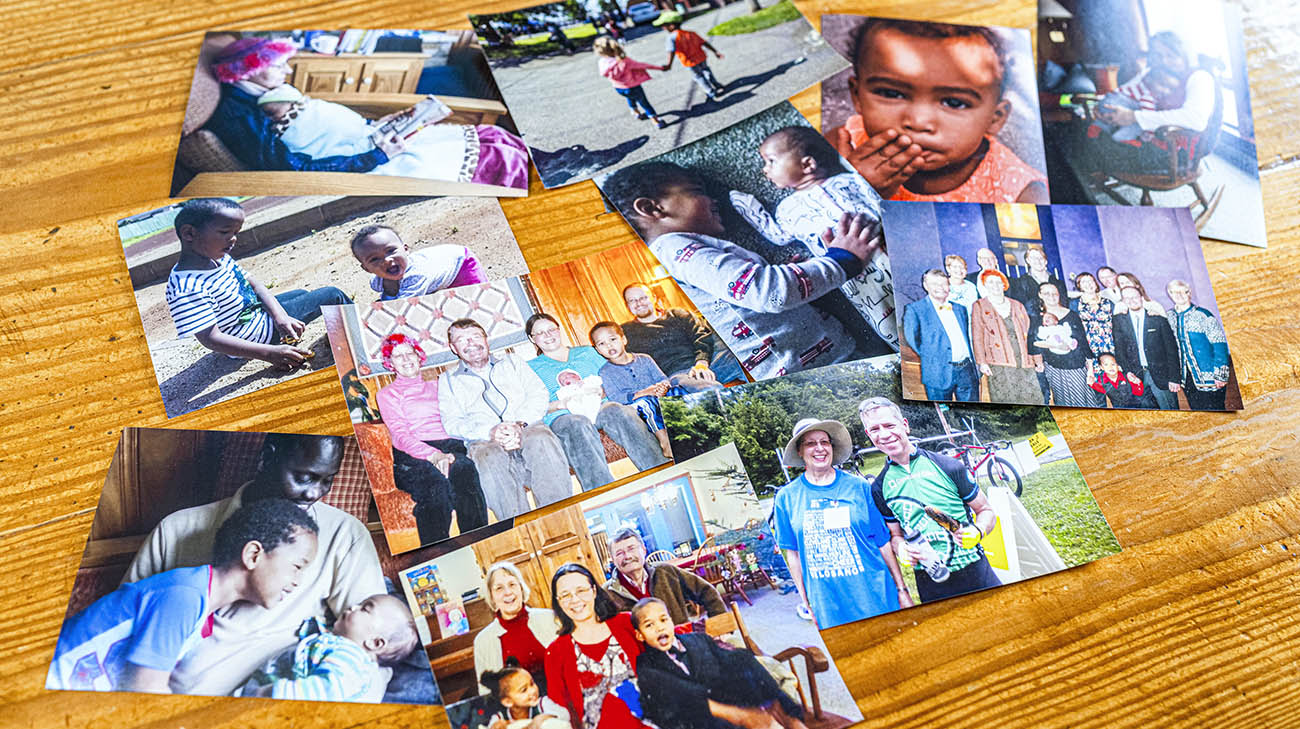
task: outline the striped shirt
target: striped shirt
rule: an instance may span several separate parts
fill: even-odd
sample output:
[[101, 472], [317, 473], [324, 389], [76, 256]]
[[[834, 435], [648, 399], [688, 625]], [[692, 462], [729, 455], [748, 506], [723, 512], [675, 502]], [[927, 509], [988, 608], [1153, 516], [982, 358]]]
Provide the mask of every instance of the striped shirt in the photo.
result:
[[379, 677], [380, 668], [376, 660], [359, 644], [347, 638], [328, 632], [321, 632], [302, 639], [295, 650], [292, 676], [280, 678], [272, 684], [272, 698], [284, 699], [324, 701], [350, 701], [363, 700]]
[[184, 337], [203, 331], [214, 325], [223, 333], [236, 338], [262, 344], [272, 343], [274, 326], [270, 316], [261, 303], [244, 272], [228, 254], [219, 259], [217, 268], [206, 270], [181, 270], [173, 268], [169, 276], [165, 297], [179, 337]]

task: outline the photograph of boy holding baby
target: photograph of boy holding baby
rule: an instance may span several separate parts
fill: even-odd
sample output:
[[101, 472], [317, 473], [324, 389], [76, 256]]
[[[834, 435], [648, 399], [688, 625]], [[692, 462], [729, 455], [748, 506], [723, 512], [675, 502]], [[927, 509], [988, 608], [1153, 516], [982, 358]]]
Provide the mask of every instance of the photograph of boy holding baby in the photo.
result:
[[465, 31], [387, 30], [220, 31], [207, 33], [200, 48], [172, 178], [171, 195], [327, 194], [430, 195], [526, 196], [529, 156], [503, 103], [473, 33]]
[[396, 553], [434, 543], [661, 465], [672, 458], [657, 397], [746, 381], [742, 369], [644, 247], [635, 243], [521, 277], [445, 290], [431, 295], [332, 309], [325, 315], [344, 391], [375, 487], [379, 512]]
[[827, 139], [885, 199], [966, 202], [1049, 202], [1029, 31], [1022, 29], [963, 25], [848, 15], [822, 15], [822, 31], [829, 43], [854, 63], [852, 68], [822, 82], [822, 128]]
[[577, 503], [459, 549], [435, 555], [402, 572], [402, 586], [439, 631], [427, 645], [452, 726], [458, 729], [501, 729], [527, 720], [544, 729], [753, 726], [771, 729], [840, 728], [862, 718], [815, 626], [796, 615], [801, 601], [767, 526], [767, 507], [756, 496], [734, 445], [728, 444], [613, 489], [583, 496]]
[[333, 361], [321, 324], [315, 323], [323, 306], [427, 293], [444, 288], [522, 273], [527, 266], [497, 201], [483, 198], [381, 198], [377, 197], [311, 198], [194, 198], [119, 220], [118, 231], [162, 397], [170, 418], [267, 387], [300, 374], [329, 366]]
[[745, 3], [639, 4], [632, 25], [600, 21], [612, 11], [612, 3], [589, 0], [562, 0], [513, 11], [469, 15], [497, 79], [526, 140], [543, 185], [549, 188], [585, 180], [602, 171], [644, 160], [717, 132], [790, 97], [845, 67], [845, 61], [816, 33], [792, 2], [782, 2], [760, 9]]
[[[898, 300], [903, 336], [903, 385], [908, 398], [1093, 407], [1212, 410], [1241, 409], [1241, 400], [1226, 338], [1195, 227], [1185, 208], [1143, 208], [886, 202], [884, 226], [897, 259]], [[973, 259], [979, 269], [966, 273]]]
[[49, 689], [152, 692], [220, 696], [256, 696], [302, 700], [440, 704], [440, 699], [410, 606], [396, 586], [396, 572], [411, 563], [392, 557], [381, 539], [368, 529], [372, 502], [355, 439], [332, 436], [127, 428], [123, 433], [103, 488], [46, 684]]
[[1044, 129], [1053, 203], [1183, 206], [1191, 210], [1197, 230], [1206, 237], [1264, 247], [1266, 234], [1241, 14], [1237, 4], [1211, 0], [1052, 0], [1039, 3], [1037, 44]]
[[809, 368], [895, 351], [892, 283], [881, 234], [879, 198], [860, 176], [850, 170], [789, 103], [784, 103], [717, 134], [644, 163], [627, 167], [597, 180], [597, 184], [727, 343], [751, 377], [761, 379]]

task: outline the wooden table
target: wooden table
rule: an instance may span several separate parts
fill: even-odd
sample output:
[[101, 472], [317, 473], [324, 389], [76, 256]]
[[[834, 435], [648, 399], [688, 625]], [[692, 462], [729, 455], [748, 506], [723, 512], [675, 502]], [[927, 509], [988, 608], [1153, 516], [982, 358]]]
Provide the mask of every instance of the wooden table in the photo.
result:
[[[1300, 262], [1300, 82], [1300, 8], [1294, 3], [1248, 1], [1247, 42], [1270, 244], [1268, 251], [1208, 241], [1204, 247], [1239, 372], [1245, 411], [1235, 415], [1057, 410], [1060, 425], [1125, 551], [1083, 568], [828, 631], [825, 640], [872, 726], [999, 727], [1003, 726], [1142, 727], [1208, 724], [1269, 727], [1300, 726], [1300, 536], [1300, 327], [1296, 324]], [[0, 675], [0, 725], [25, 727], [446, 726], [442, 709], [43, 691], [41, 687], [118, 430], [127, 425], [349, 433], [333, 372], [326, 371], [168, 422], [164, 414], [113, 221], [163, 204], [198, 44], [205, 28], [467, 27], [466, 11], [507, 9], [524, 3], [353, 1], [181, 3], [7, 0], [0, 21], [6, 43], [0, 46], [0, 364]], [[604, 210], [591, 182], [545, 193], [534, 179], [531, 197], [502, 204], [534, 269], [624, 243], [632, 236], [620, 219]], [[1032, 1], [801, 2], [804, 13], [858, 12], [1034, 27]], [[816, 120], [817, 93], [798, 95], [797, 106]]]

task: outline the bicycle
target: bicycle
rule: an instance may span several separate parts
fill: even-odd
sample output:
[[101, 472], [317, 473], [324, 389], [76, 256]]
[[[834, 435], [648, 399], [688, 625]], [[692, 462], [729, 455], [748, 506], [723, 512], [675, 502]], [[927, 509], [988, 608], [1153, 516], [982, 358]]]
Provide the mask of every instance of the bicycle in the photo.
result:
[[[1018, 498], [1021, 494], [1023, 486], [1021, 476], [1011, 462], [995, 454], [998, 450], [1009, 449], [1012, 444], [1007, 439], [987, 444], [954, 444], [946, 446], [943, 450], [945, 454], [960, 460], [967, 468], [973, 481], [978, 482], [978, 471], [983, 467], [991, 486], [1002, 486], [1011, 490]], [[973, 453], [983, 453], [972, 465]]]

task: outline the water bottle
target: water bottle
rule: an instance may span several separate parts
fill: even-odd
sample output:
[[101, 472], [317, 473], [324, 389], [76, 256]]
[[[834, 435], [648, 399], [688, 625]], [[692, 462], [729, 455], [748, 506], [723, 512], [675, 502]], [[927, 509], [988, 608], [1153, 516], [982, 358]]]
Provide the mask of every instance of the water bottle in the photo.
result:
[[947, 565], [939, 556], [927, 540], [922, 535], [920, 531], [915, 529], [909, 529], [904, 536], [905, 542], [918, 550], [922, 553], [920, 564], [932, 581], [937, 583], [945, 581], [950, 576], [950, 571]]

